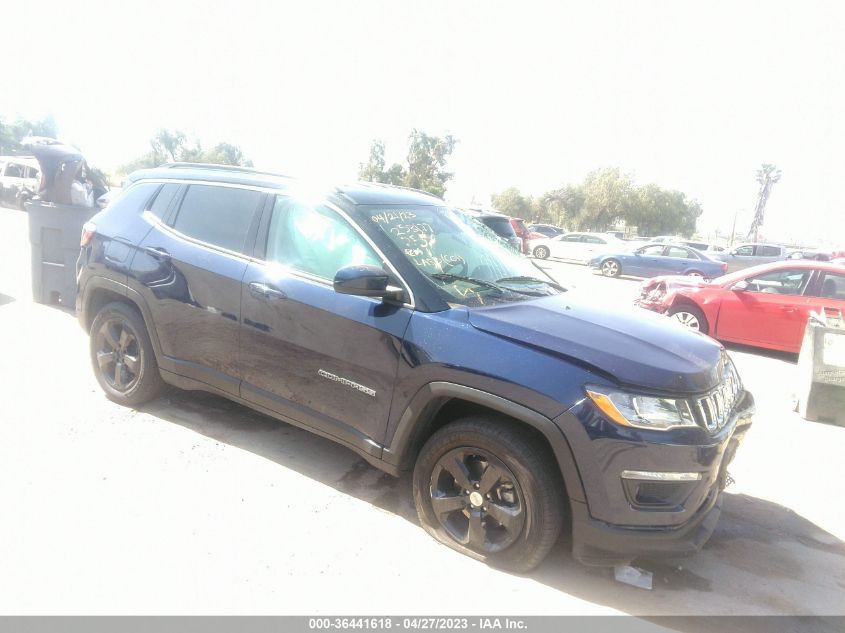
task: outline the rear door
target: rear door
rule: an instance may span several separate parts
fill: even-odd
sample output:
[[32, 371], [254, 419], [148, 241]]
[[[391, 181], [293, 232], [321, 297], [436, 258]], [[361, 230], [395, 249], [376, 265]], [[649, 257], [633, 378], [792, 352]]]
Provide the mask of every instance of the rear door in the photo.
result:
[[758, 264], [773, 262], [783, 258], [785, 254], [784, 249], [778, 246], [766, 245], [762, 244], [755, 247], [755, 263]]
[[716, 338], [797, 352], [811, 301], [810, 296], [804, 296], [814, 272], [811, 268], [781, 268], [745, 279], [749, 286], [745, 291], [727, 291], [722, 301], [716, 326]]
[[660, 266], [666, 273], [656, 271], [652, 273], [653, 275], [662, 274], [682, 274], [690, 267], [692, 258], [698, 262], [698, 258], [693, 255], [692, 252], [685, 248], [677, 246], [666, 246], [660, 262]]
[[551, 256], [566, 259], [582, 259], [585, 244], [583, 235], [570, 233], [562, 236], [549, 242]]
[[583, 249], [578, 259], [584, 261], [588, 261], [597, 255], [605, 253], [610, 251], [609, 240], [595, 236], [588, 235], [582, 237], [584, 245]]
[[164, 357], [160, 363], [162, 369], [197, 380], [231, 393], [238, 393], [239, 372], [237, 362], [242, 277], [247, 267], [247, 251], [252, 249], [261, 209], [268, 195], [254, 188], [215, 184], [195, 183], [183, 187], [168, 213], [165, 222], [156, 222], [141, 244], [133, 260], [131, 274], [137, 282], [149, 308]]
[[243, 379], [241, 397], [355, 447], [378, 456], [384, 437], [402, 340], [413, 310], [409, 306], [390, 304], [377, 299], [335, 293], [332, 282], [338, 269], [351, 264], [383, 265], [384, 258], [339, 209], [327, 205], [300, 202], [278, 195], [262, 221], [254, 260], [248, 264], [241, 291], [243, 311], [240, 352]]

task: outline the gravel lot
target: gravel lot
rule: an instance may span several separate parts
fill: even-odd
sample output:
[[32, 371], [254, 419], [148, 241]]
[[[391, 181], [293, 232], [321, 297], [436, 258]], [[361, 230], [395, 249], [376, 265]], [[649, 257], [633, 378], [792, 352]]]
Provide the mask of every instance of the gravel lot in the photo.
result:
[[[796, 369], [794, 357], [737, 348], [730, 351], [758, 404], [758, 418], [730, 471], [737, 482], [728, 489], [723, 516], [714, 538], [698, 556], [681, 562], [642, 565], [655, 573], [653, 592], [616, 583], [610, 570], [585, 568], [571, 560], [564, 537], [541, 568], [525, 577], [498, 572], [436, 544], [419, 528], [412, 507], [407, 478], [396, 480], [371, 467], [342, 447], [211, 395], [174, 392], [136, 411], [119, 407], [102, 397], [87, 362], [87, 339], [69, 311], [31, 303], [26, 214], [0, 208], [0, 230], [6, 237], [0, 283], [0, 374], [3, 387], [0, 468], [0, 614], [318, 614], [600, 614], [845, 614], [845, 514], [839, 489], [845, 429], [801, 420], [792, 410], [791, 391]], [[628, 302], [638, 293], [636, 280], [599, 278], [581, 266], [543, 262], [558, 280], [606, 301]]]

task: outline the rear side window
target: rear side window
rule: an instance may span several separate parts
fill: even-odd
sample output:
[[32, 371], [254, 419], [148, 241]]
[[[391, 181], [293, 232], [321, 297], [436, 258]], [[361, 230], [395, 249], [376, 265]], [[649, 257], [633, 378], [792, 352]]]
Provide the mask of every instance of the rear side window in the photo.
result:
[[779, 247], [771, 246], [761, 245], [757, 247], [757, 256], [773, 257], [772, 256], [776, 257], [781, 255], [781, 250]]
[[819, 296], [823, 298], [845, 301], [845, 274], [824, 271], [822, 280], [820, 286]]
[[133, 185], [123, 191], [119, 197], [109, 206], [110, 209], [125, 211], [133, 213], [139, 213], [143, 210], [153, 194], [159, 187], [158, 183], [141, 182]]
[[149, 208], [149, 211], [160, 219], [163, 218], [177, 192], [178, 192], [180, 185], [170, 183], [162, 186]]
[[491, 229], [500, 236], [509, 237], [515, 236], [516, 234], [512, 226], [507, 218], [488, 218], [483, 218], [483, 223], [487, 225]]
[[174, 229], [189, 237], [236, 252], [244, 252], [246, 239], [253, 217], [264, 194], [260, 192], [238, 188], [209, 185], [191, 185], [185, 195], [173, 224]]
[[665, 256], [675, 258], [679, 258], [688, 259], [692, 258], [690, 252], [685, 249], [678, 247], [673, 246], [669, 246], [666, 250]]

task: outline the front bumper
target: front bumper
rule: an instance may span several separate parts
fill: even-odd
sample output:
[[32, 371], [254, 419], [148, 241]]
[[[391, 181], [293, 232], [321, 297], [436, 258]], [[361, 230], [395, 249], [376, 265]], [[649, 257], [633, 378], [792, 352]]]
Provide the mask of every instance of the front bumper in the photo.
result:
[[[597, 464], [598, 468], [582, 468], [584, 449], [578, 450], [579, 441], [571, 442], [584, 486], [586, 502], [571, 498], [573, 555], [580, 562], [591, 565], [610, 565], [625, 564], [637, 558], [672, 557], [694, 554], [707, 542], [717, 525], [721, 511], [721, 492], [726, 484], [728, 467], [751, 424], [755, 408], [752, 395], [744, 391], [733, 414], [733, 419], [714, 439], [715, 443], [703, 446], [673, 444], [668, 437], [664, 445], [640, 441], [626, 450], [619, 437], [590, 446], [596, 453], [590, 458], [595, 459], [599, 455], [613, 455]], [[619, 478], [620, 469], [625, 467], [659, 471], [696, 471], [701, 473], [701, 480], [684, 492], [683, 502], [674, 507], [661, 508], [637, 506]], [[602, 474], [602, 481], [588, 481], [590, 471]], [[700, 455], [703, 459], [696, 460], [693, 455]], [[594, 444], [596, 437], [588, 442]]]
[[643, 297], [640, 297], [634, 301], [634, 305], [648, 310], [660, 313], [665, 313], [668, 309], [668, 307], [662, 299], [654, 301]]

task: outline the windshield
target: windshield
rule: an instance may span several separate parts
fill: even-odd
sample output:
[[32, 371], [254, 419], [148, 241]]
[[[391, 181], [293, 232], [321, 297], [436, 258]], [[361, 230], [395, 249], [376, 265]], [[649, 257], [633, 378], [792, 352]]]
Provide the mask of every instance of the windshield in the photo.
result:
[[559, 293], [564, 290], [528, 259], [518, 254], [473, 218], [459, 211], [446, 207], [424, 206], [376, 207], [366, 209], [369, 220], [395, 244], [401, 249], [405, 257], [436, 286], [447, 294], [449, 302], [472, 306], [479, 306], [508, 301], [516, 301]]

